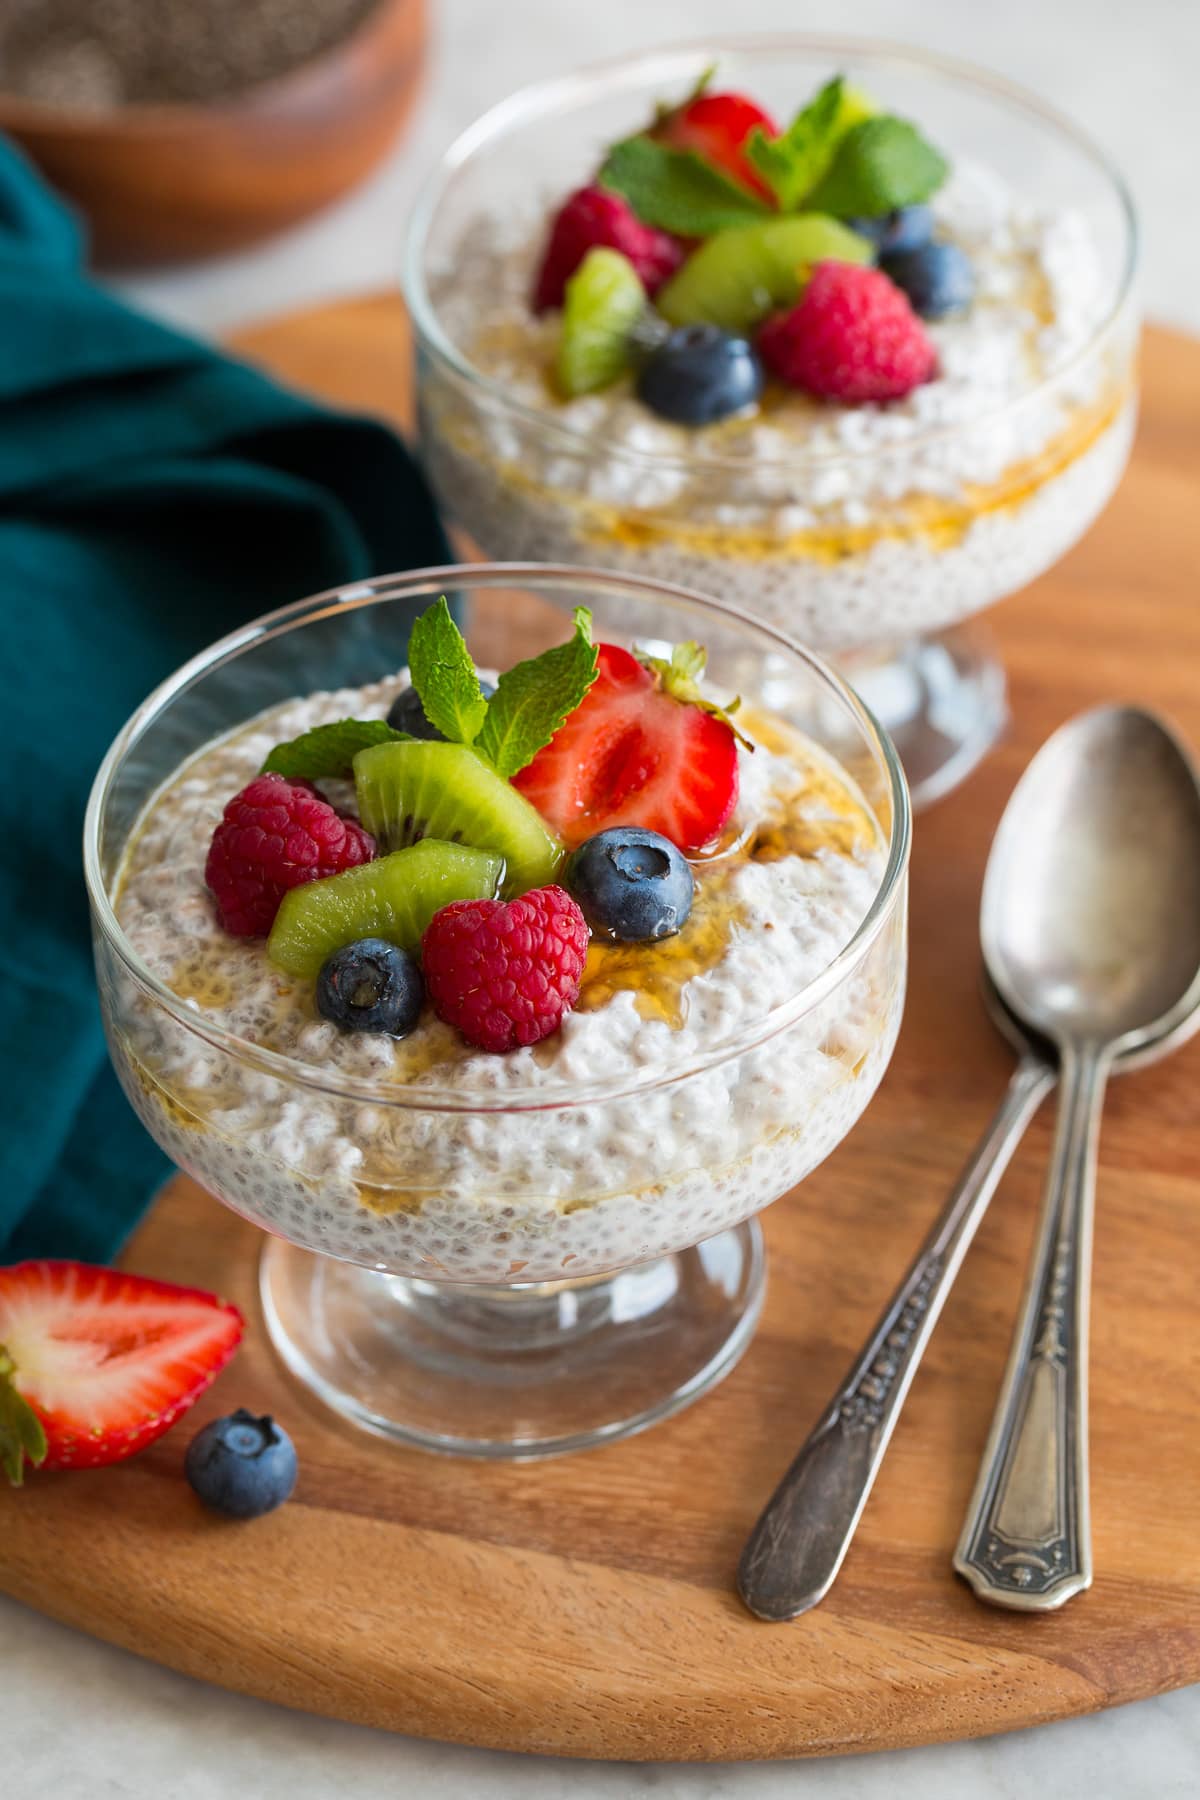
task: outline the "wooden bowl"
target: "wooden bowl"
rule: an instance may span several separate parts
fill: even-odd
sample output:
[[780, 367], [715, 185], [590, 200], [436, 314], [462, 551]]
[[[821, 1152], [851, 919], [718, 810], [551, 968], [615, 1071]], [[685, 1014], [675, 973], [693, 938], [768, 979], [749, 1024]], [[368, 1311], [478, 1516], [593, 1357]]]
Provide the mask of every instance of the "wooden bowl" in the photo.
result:
[[361, 179], [391, 143], [413, 102], [422, 69], [426, 42], [426, 0], [381, 0], [357, 31], [325, 53], [283, 76], [221, 104], [140, 106], [95, 113], [49, 106], [0, 93], [0, 129], [21, 145], [53, 184], [81, 208], [90, 225], [95, 260], [126, 265], [187, 259], [231, 250], [270, 235], [323, 207]]

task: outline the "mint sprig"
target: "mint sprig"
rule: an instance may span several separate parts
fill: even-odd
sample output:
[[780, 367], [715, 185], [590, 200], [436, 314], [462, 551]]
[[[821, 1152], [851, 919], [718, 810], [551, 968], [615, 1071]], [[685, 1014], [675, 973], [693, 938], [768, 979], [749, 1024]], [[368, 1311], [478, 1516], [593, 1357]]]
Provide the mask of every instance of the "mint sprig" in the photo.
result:
[[449, 741], [473, 744], [483, 726], [487, 708], [477, 672], [464, 639], [449, 610], [445, 595], [416, 619], [410, 635], [409, 660], [411, 678], [430, 723]]
[[706, 237], [724, 229], [753, 222], [770, 214], [765, 201], [743, 188], [695, 153], [673, 149], [644, 134], [618, 142], [609, 152], [597, 178], [601, 186], [623, 195], [641, 222], [687, 238]]
[[839, 75], [827, 82], [781, 134], [772, 138], [759, 126], [750, 135], [745, 146], [747, 158], [770, 187], [782, 212], [797, 210], [829, 171], [840, 143], [851, 128], [874, 110], [870, 102]]
[[950, 169], [946, 160], [911, 123], [891, 115], [880, 115], [860, 121], [843, 137], [829, 170], [806, 199], [806, 208], [845, 217], [873, 217], [925, 201], [942, 185]]
[[518, 664], [501, 676], [495, 693], [488, 702], [486, 719], [473, 747], [507, 779], [520, 771], [548, 743], [571, 712], [579, 705], [597, 676], [598, 652], [592, 640], [590, 611], [580, 606], [574, 612], [575, 633], [568, 642]]
[[277, 773], [289, 779], [319, 780], [351, 776], [354, 756], [361, 750], [387, 741], [408, 741], [408, 734], [397, 731], [381, 720], [346, 719], [315, 727], [295, 738], [275, 746], [262, 765], [261, 773]]
[[[573, 637], [566, 642], [518, 664], [501, 676], [495, 694], [485, 699], [467, 646], [443, 597], [416, 620], [410, 636], [410, 677], [427, 717], [448, 741], [470, 746], [507, 780], [527, 765], [580, 703], [597, 676], [598, 652], [591, 638], [591, 613], [584, 607], [575, 608]], [[273, 748], [261, 772], [311, 780], [349, 776], [357, 752], [382, 743], [415, 741], [379, 720], [344, 719], [320, 726]]]
[[16, 1372], [16, 1365], [4, 1346], [0, 1344], [0, 1465], [12, 1486], [19, 1487], [23, 1484], [25, 1462], [37, 1467], [45, 1458], [48, 1447], [45, 1432], [40, 1419], [17, 1389], [13, 1377]]

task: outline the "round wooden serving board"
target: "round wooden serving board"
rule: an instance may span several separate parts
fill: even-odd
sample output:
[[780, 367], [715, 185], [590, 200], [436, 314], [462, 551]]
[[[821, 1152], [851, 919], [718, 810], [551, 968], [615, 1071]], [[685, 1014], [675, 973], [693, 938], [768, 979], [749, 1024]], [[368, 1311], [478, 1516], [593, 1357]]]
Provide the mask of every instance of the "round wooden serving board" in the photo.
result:
[[[1056, 1614], [1035, 1618], [984, 1609], [952, 1574], [950, 1561], [1000, 1379], [1048, 1149], [1051, 1108], [1036, 1124], [980, 1233], [933, 1341], [841, 1577], [825, 1605], [793, 1625], [762, 1625], [743, 1612], [731, 1585], [740, 1546], [762, 1503], [820, 1409], [991, 1113], [1011, 1066], [978, 1001], [977, 904], [985, 853], [1008, 792], [1039, 741], [1073, 711], [1121, 695], [1158, 705], [1200, 741], [1200, 345], [1158, 332], [1147, 341], [1145, 421], [1131, 473], [1106, 517], [1057, 571], [994, 615], [1011, 678], [1014, 723], [1007, 740], [965, 788], [919, 821], [913, 871], [912, 995], [899, 1047], [878, 1099], [848, 1143], [795, 1194], [767, 1211], [770, 1287], [762, 1326], [742, 1364], [713, 1396], [640, 1438], [558, 1464], [487, 1467], [406, 1453], [341, 1428], [286, 1379], [265, 1342], [254, 1290], [259, 1236], [181, 1178], [169, 1187], [128, 1250], [130, 1267], [226, 1292], [251, 1320], [245, 1348], [190, 1421], [133, 1462], [111, 1471], [41, 1478], [0, 1497], [0, 1587], [58, 1618], [191, 1674], [286, 1704], [421, 1735], [518, 1750], [633, 1759], [778, 1757], [880, 1748], [995, 1732], [1086, 1712], [1200, 1679], [1200, 1322], [1195, 1265], [1200, 1189], [1196, 1109], [1200, 1041], [1157, 1070], [1115, 1082], [1105, 1115], [1099, 1187], [1091, 1367], [1095, 1588]], [[251, 334], [244, 346], [281, 373], [338, 401], [408, 417], [408, 343], [399, 303], [381, 299], [309, 315]], [[296, 1499], [268, 1519], [239, 1527], [205, 1514], [182, 1480], [182, 1449], [196, 1423], [240, 1403], [279, 1414], [296, 1436], [302, 1468]]]

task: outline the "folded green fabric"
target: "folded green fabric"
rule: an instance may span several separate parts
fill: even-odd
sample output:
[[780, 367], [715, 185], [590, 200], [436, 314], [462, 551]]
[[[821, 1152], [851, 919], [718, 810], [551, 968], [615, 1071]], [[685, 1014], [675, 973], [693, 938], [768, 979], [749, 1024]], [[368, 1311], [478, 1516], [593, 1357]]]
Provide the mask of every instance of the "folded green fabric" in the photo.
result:
[[111, 1258], [168, 1169], [108, 1069], [95, 994], [79, 842], [87, 792], [107, 745], [139, 700], [180, 662], [243, 620], [336, 583], [450, 560], [448, 548], [422, 478], [403, 446], [382, 424], [333, 415], [207, 347], [126, 309], [86, 279], [76, 223], [15, 151], [0, 140], [0, 749], [5, 771], [0, 787], [0, 1262], [34, 1254]]

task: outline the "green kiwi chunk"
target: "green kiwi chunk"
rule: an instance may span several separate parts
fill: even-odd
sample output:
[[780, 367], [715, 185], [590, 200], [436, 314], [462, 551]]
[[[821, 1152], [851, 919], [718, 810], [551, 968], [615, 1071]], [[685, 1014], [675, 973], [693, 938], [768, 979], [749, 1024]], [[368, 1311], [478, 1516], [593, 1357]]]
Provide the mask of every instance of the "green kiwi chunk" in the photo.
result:
[[647, 309], [645, 289], [632, 264], [621, 253], [603, 246], [591, 249], [567, 283], [555, 377], [563, 396], [572, 397], [607, 388], [633, 365], [633, 332]]
[[812, 266], [823, 259], [863, 264], [872, 260], [873, 248], [867, 239], [828, 215], [815, 213], [776, 218], [723, 231], [704, 241], [658, 294], [655, 305], [673, 326], [707, 322], [734, 333], [747, 333], [772, 313], [795, 305]]
[[336, 950], [365, 937], [381, 937], [415, 955], [419, 953], [422, 937], [435, 912], [454, 901], [495, 897], [504, 877], [503, 856], [474, 847], [430, 839], [335, 875], [298, 886], [284, 895], [266, 946], [270, 960], [293, 977], [315, 977], [328, 957]]
[[378, 745], [359, 752], [353, 764], [360, 818], [382, 849], [395, 850], [429, 837], [497, 852], [506, 863], [504, 895], [510, 897], [553, 882], [565, 848], [529, 801], [467, 746], [445, 742], [406, 742]]

